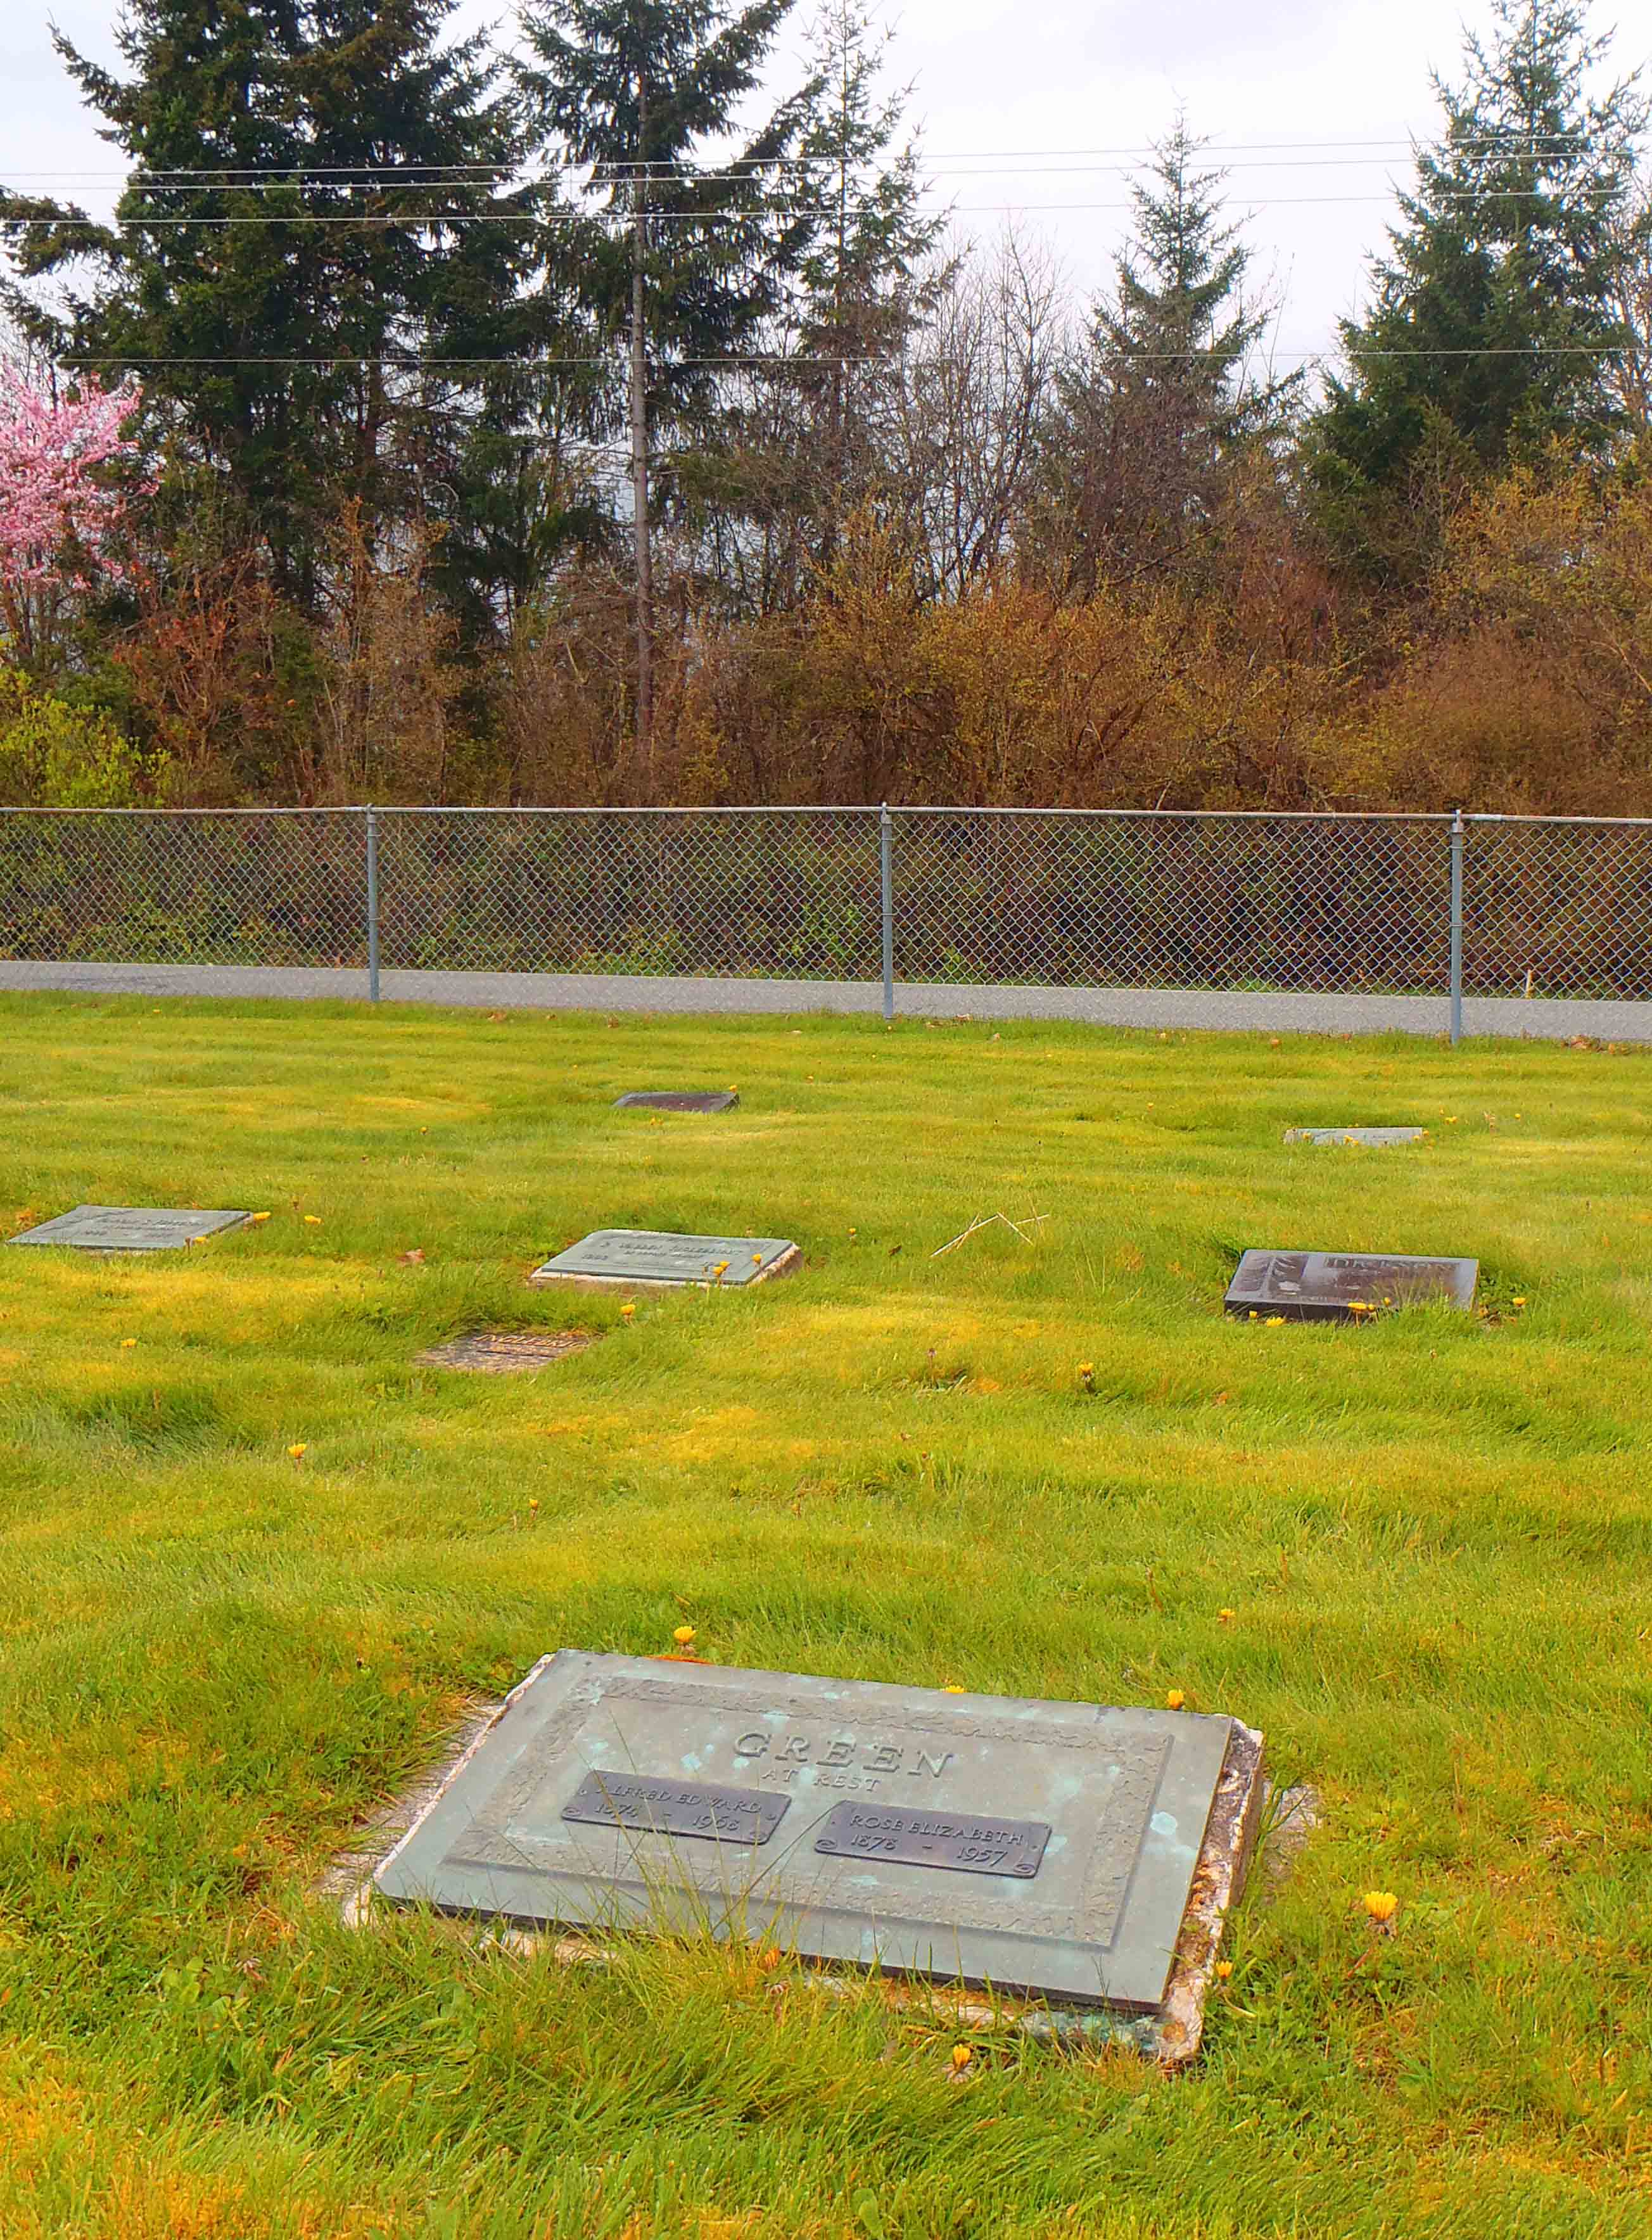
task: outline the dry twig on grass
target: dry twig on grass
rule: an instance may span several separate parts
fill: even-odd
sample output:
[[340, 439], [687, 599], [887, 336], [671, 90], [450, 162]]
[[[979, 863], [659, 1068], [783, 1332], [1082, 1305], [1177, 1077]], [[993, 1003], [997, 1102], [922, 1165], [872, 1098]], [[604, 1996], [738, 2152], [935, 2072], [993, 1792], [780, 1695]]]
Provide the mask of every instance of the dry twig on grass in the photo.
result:
[[1025, 1227], [999, 1211], [990, 1215], [976, 1217], [960, 1233], [931, 1254], [931, 1258], [943, 1257], [982, 1229], [1001, 1223], [1012, 1230], [1023, 1243], [1031, 1244], [1034, 1240], [1026, 1231], [1050, 1217], [1043, 1214], [1024, 1217]]

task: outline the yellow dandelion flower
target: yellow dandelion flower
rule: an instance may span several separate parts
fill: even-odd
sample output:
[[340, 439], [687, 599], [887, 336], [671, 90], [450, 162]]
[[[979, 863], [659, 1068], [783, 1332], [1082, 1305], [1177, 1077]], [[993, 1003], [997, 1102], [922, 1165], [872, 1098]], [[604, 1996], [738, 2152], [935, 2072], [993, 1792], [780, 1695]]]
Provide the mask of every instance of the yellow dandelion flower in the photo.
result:
[[250, 1224], [260, 1224], [266, 1222], [271, 1217], [269, 1210], [253, 1212], [249, 1217]]
[[956, 1693], [966, 1692], [961, 1683], [946, 1683], [943, 1687], [943, 1692]]
[[1218, 1962], [1216, 1965], [1215, 1972], [1218, 1979], [1225, 1982], [1230, 1978], [1233, 1973], [1233, 1963], [1225, 1960]]
[[130, 1350], [136, 1347], [137, 1341], [135, 1337], [128, 1337], [121, 1341], [121, 1350]]
[[1399, 1900], [1394, 1893], [1372, 1890], [1364, 1894], [1362, 1903], [1367, 1915], [1375, 1922], [1385, 1923], [1391, 1920], [1397, 1910]]
[[1284, 1326], [1285, 1318], [1282, 1316], [1269, 1316], [1265, 1322], [1265, 1327], [1273, 1328]]
[[1237, 1614], [1233, 1608], [1225, 1606], [1219, 1610], [1219, 1621], [1225, 1624], [1233, 1623]]
[[955, 2071], [962, 2071], [972, 2063], [974, 2057], [974, 2049], [969, 2044], [960, 2043], [951, 2047], [950, 2065]]
[[634, 1317], [636, 1311], [635, 1303], [627, 1303], [621, 1306], [620, 1312], [623, 1319], [629, 1321]]
[[1174, 1711], [1178, 1711], [1184, 1708], [1186, 1701], [1185, 1694], [1182, 1690], [1174, 1688], [1168, 1691], [1166, 1697], [1166, 1707]]
[[305, 1443], [296, 1443], [289, 1445], [287, 1451], [289, 1457], [296, 1461], [301, 1460], [308, 1450]]
[[676, 1628], [672, 1637], [675, 1643], [680, 1647], [686, 1647], [691, 1644], [696, 1638], [696, 1629], [692, 1626], [685, 1623]]
[[1516, 1308], [1523, 1308], [1529, 1303], [1525, 1296], [1516, 1296], [1512, 1302]]
[[321, 1225], [321, 1217], [310, 1214], [307, 1214], [303, 1217], [303, 1221], [306, 1225]]

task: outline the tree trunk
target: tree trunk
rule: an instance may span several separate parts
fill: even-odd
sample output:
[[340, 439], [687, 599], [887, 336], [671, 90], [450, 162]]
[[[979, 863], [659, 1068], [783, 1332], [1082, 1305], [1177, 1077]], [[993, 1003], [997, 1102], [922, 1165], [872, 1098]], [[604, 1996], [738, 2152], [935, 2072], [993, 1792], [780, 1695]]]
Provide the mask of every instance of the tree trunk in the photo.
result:
[[644, 771], [650, 770], [652, 753], [652, 610], [649, 475], [648, 406], [644, 343], [646, 228], [646, 83], [638, 78], [637, 169], [633, 180], [633, 259], [629, 356], [629, 409], [634, 516], [636, 664], [636, 731], [639, 763]]

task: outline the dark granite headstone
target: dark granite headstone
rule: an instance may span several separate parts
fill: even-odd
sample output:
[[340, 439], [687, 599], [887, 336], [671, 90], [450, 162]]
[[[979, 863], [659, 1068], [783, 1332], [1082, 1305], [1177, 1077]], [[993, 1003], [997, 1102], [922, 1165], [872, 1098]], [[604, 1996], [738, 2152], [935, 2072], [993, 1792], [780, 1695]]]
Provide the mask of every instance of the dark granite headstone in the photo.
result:
[[1392, 1308], [1439, 1300], [1462, 1310], [1472, 1305], [1478, 1274], [1478, 1262], [1471, 1259], [1262, 1250], [1245, 1251], [1223, 1301], [1228, 1313], [1296, 1321], [1332, 1320], [1354, 1321]]
[[537, 1285], [564, 1282], [592, 1288], [672, 1288], [696, 1284], [733, 1288], [791, 1273], [802, 1260], [796, 1246], [787, 1239], [695, 1235], [620, 1230], [596, 1230], [535, 1270], [528, 1279]]
[[1317, 1146], [1339, 1146], [1384, 1148], [1422, 1140], [1428, 1131], [1418, 1126], [1369, 1126], [1326, 1129], [1294, 1129], [1287, 1131], [1283, 1139], [1287, 1143], [1307, 1143]]
[[102, 1253], [134, 1253], [181, 1249], [223, 1230], [240, 1225], [250, 1217], [244, 1210], [132, 1208], [81, 1203], [65, 1214], [8, 1240], [14, 1244], [71, 1247]]
[[665, 1112], [705, 1114], [718, 1114], [737, 1107], [740, 1097], [735, 1091], [716, 1092], [656, 1091], [627, 1093], [616, 1100], [615, 1109], [641, 1109]]
[[[1154, 2010], [1165, 1997], [1191, 1896], [1232, 1890], [1242, 1870], [1260, 1790], [1260, 1738], [1229, 1718], [989, 1697], [563, 1650], [540, 1663], [376, 1875], [381, 1894], [448, 1910], [562, 1927], [689, 1928], [709, 1920], [718, 1935], [770, 1938], [803, 1954], [1129, 2010]], [[1196, 1884], [1220, 1790], [1220, 1860]], [[1195, 1937], [1201, 1965], [1213, 1957], [1220, 1914]]]

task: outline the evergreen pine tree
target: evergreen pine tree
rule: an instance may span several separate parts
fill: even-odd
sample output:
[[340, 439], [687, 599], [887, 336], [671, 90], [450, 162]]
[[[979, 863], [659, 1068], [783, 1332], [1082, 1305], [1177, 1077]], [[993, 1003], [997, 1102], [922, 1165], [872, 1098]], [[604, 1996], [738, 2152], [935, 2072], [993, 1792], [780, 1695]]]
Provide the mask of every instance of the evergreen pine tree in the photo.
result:
[[653, 476], [659, 440], [712, 410], [723, 363], [756, 342], [776, 309], [802, 238], [775, 183], [794, 148], [803, 98], [784, 101], [726, 162], [708, 161], [735, 130], [738, 107], [752, 90], [792, 0], [755, 0], [734, 11], [722, 0], [527, 0], [523, 20], [530, 55], [520, 75], [550, 149], [588, 173], [592, 211], [570, 234], [581, 302], [604, 341], [625, 345], [623, 421], [629, 434], [636, 654], [635, 726], [639, 757], [646, 764], [651, 750], [653, 621], [651, 522]]
[[1586, 8], [1574, 0], [1495, 0], [1491, 37], [1468, 39], [1462, 88], [1435, 82], [1447, 117], [1442, 139], [1417, 156], [1416, 186], [1400, 199], [1403, 222], [1390, 231], [1391, 252], [1375, 266], [1374, 303], [1363, 319], [1342, 323], [1347, 374], [1329, 381], [1309, 457], [1322, 517], [1342, 550], [1380, 572], [1407, 574], [1428, 557], [1438, 523], [1424, 497], [1515, 458], [1532, 457], [1556, 436], [1573, 449], [1596, 452], [1609, 443], [1615, 423], [1612, 355], [1625, 342], [1619, 289], [1636, 142], [1648, 112], [1632, 79], [1594, 95], [1587, 88], [1610, 42], [1588, 34]]
[[111, 224], [93, 224], [81, 210], [7, 194], [0, 207], [16, 267], [25, 283], [90, 265], [91, 285], [54, 311], [25, 286], [10, 297], [27, 331], [70, 362], [135, 371], [177, 456], [227, 477], [250, 530], [268, 541], [283, 587], [303, 598], [312, 591], [331, 522], [352, 509], [370, 539], [454, 464], [453, 431], [486, 390], [483, 361], [504, 360], [533, 342], [539, 310], [522, 285], [538, 257], [538, 191], [510, 184], [524, 150], [512, 98], [480, 38], [443, 46], [455, 0], [133, 0], [119, 34], [129, 77], [105, 72], [57, 35], [68, 70], [133, 167]]
[[1205, 146], [1182, 118], [1156, 149], [1148, 179], [1132, 185], [1133, 225], [1109, 292], [1097, 303], [1086, 346], [1060, 382], [1059, 403], [1046, 437], [1047, 482], [1045, 528], [1069, 587], [1086, 590], [1105, 568], [1136, 570], [1179, 563], [1218, 510], [1228, 477], [1248, 442], [1276, 423], [1294, 384], [1255, 378], [1249, 365], [1267, 324], [1267, 315], [1244, 294], [1251, 254], [1224, 210], [1225, 173], [1202, 160]]

